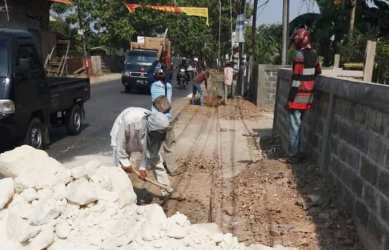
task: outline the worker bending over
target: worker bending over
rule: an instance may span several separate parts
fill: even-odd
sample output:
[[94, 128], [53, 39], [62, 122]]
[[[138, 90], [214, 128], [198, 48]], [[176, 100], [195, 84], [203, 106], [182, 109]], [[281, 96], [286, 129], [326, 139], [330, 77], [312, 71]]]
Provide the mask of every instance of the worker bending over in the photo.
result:
[[139, 151], [143, 156], [139, 168], [140, 177], [144, 179], [147, 177], [146, 169], [152, 169], [158, 182], [166, 187], [166, 190], [161, 190], [161, 196], [166, 196], [173, 192], [167, 173], [163, 165], [162, 159], [159, 152], [162, 144], [166, 136], [166, 131], [169, 126], [169, 119], [164, 115], [170, 111], [170, 106], [169, 102], [165, 96], [160, 96], [154, 100], [154, 105], [157, 111], [151, 111], [143, 108], [133, 107], [128, 108], [121, 112], [115, 121], [111, 130], [111, 145], [113, 149], [113, 156], [114, 164], [128, 171], [135, 166], [136, 160], [134, 153]]

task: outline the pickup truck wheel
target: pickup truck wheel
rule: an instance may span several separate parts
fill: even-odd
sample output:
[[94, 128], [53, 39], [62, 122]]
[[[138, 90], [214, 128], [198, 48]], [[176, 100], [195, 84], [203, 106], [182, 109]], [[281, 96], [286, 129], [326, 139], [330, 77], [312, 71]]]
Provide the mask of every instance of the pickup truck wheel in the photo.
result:
[[43, 140], [44, 130], [42, 122], [37, 118], [33, 118], [30, 122], [29, 126], [28, 127], [24, 143], [38, 149], [42, 149], [43, 147]]
[[70, 135], [76, 135], [80, 133], [81, 132], [82, 124], [83, 113], [81, 108], [80, 105], [77, 105], [73, 106], [68, 115], [66, 121], [66, 126], [67, 130]]

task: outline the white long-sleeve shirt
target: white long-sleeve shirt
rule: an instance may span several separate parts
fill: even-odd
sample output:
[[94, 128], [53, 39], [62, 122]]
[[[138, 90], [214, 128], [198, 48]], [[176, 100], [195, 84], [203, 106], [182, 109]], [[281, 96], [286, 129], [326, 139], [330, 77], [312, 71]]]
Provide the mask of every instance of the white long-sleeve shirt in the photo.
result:
[[[123, 166], [129, 166], [130, 162], [129, 157], [132, 152], [144, 152], [144, 148], [146, 143], [145, 133], [145, 115], [152, 112], [144, 108], [130, 107], [121, 112], [117, 118], [116, 118], [110, 133], [111, 139], [111, 145], [115, 151], [119, 162]], [[147, 165], [147, 161], [145, 157], [141, 164], [140, 169], [145, 169]]]
[[224, 70], [224, 84], [228, 86], [231, 86], [233, 81], [233, 68], [231, 67], [225, 67]]

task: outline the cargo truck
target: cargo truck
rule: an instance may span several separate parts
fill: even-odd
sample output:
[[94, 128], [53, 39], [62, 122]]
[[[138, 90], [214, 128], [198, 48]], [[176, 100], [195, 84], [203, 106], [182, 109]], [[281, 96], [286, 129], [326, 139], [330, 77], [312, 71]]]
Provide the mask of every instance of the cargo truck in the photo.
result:
[[130, 50], [126, 55], [121, 79], [126, 92], [149, 92], [153, 77], [152, 76], [158, 64], [162, 63], [166, 65], [171, 65], [171, 45], [169, 40], [165, 38], [153, 37], [138, 37], [138, 42], [131, 42], [129, 46]]

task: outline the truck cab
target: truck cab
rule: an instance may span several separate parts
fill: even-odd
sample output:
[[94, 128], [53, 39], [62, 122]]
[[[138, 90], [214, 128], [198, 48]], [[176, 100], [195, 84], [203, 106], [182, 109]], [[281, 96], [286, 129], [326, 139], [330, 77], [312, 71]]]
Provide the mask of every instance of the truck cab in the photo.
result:
[[26, 31], [14, 29], [2, 29], [0, 31], [0, 141], [0, 145], [9, 144], [28, 144], [37, 148], [41, 148], [49, 143], [49, 128], [59, 124], [66, 125], [69, 131], [75, 134], [80, 132], [79, 120], [75, 121], [75, 115], [81, 119], [83, 102], [90, 98], [90, 88], [89, 79], [82, 79], [48, 78], [43, 67], [42, 61], [38, 53], [31, 34]]
[[150, 87], [150, 82], [149, 80], [153, 73], [156, 66], [158, 62], [158, 58], [157, 51], [151, 50], [144, 50], [139, 49], [133, 50], [127, 53], [124, 63], [124, 69], [122, 73], [122, 83], [125, 88], [126, 92], [136, 92], [142, 90], [148, 92]]

